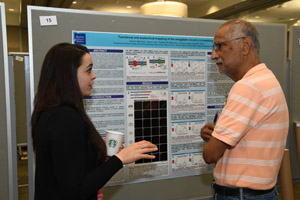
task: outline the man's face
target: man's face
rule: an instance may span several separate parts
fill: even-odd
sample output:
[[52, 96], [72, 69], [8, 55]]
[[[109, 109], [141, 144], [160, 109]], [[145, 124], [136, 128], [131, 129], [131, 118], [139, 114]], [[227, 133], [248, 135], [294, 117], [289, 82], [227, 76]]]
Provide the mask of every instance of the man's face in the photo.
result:
[[212, 60], [216, 60], [216, 63], [219, 69], [219, 72], [228, 76], [235, 81], [237, 77], [239, 70], [242, 66], [242, 58], [243, 60], [242, 51], [242, 41], [244, 37], [240, 36], [234, 36], [229, 32], [230, 25], [228, 25], [220, 28], [216, 33], [214, 39], [214, 48], [212, 52], [211, 57]]

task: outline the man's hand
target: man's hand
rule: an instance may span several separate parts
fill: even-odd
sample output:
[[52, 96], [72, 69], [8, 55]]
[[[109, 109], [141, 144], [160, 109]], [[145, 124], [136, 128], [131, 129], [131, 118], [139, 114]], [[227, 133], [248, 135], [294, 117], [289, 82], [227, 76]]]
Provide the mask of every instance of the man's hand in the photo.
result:
[[214, 129], [215, 125], [216, 124], [210, 123], [206, 124], [206, 125], [202, 127], [200, 134], [202, 139], [206, 142], [208, 142], [212, 136], [211, 135]]

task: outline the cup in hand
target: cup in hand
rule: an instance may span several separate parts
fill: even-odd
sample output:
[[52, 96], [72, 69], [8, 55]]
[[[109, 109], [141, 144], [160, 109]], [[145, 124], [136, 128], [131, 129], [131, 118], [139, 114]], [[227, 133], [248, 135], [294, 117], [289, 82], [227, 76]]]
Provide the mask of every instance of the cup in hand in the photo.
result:
[[106, 140], [107, 154], [108, 156], [112, 156], [118, 153], [124, 137], [124, 133], [116, 131], [112, 131], [108, 130], [106, 132]]

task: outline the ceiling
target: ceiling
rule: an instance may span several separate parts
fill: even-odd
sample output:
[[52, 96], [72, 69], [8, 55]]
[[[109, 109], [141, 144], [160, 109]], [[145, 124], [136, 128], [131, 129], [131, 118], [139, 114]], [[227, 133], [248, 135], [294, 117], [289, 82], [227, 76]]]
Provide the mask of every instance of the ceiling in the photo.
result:
[[[240, 18], [255, 22], [284, 23], [288, 25], [296, 25], [298, 20], [300, 25], [300, 0], [176, 0], [180, 2], [187, 4], [188, 8], [188, 18], [226, 19]], [[27, 28], [27, 5], [44, 6], [62, 8], [81, 9], [99, 11], [138, 14], [142, 14], [139, 7], [145, 3], [153, 2], [155, 0], [76, 0], [76, 4], [73, 3], [74, 0], [0, 0], [0, 2], [5, 2], [7, 26], [20, 26], [23, 28]]]

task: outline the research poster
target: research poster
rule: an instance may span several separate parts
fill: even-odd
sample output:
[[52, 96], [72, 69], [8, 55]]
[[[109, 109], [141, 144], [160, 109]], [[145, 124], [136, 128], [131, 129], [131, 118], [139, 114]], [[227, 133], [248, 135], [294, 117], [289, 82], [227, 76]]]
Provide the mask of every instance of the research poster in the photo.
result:
[[89, 50], [93, 60], [93, 70], [97, 77], [94, 83], [92, 95], [85, 98], [85, 107], [89, 116], [95, 125], [101, 136], [105, 138], [105, 130], [112, 130], [125, 132], [125, 146], [143, 140], [150, 141], [158, 146], [158, 151], [152, 153], [156, 158], [151, 160], [143, 159], [125, 166], [110, 180], [109, 185], [139, 182], [203, 174], [213, 171], [214, 165], [207, 165], [202, 158], [203, 141], [200, 136], [200, 131], [206, 122], [212, 122], [216, 113], [220, 113], [225, 103], [227, 94], [232, 86], [233, 82], [223, 75], [219, 74], [217, 65], [211, 59], [213, 41], [212, 37], [137, 34], [127, 33], [116, 33], [81, 31], [72, 31], [73, 44], [85, 45]]

